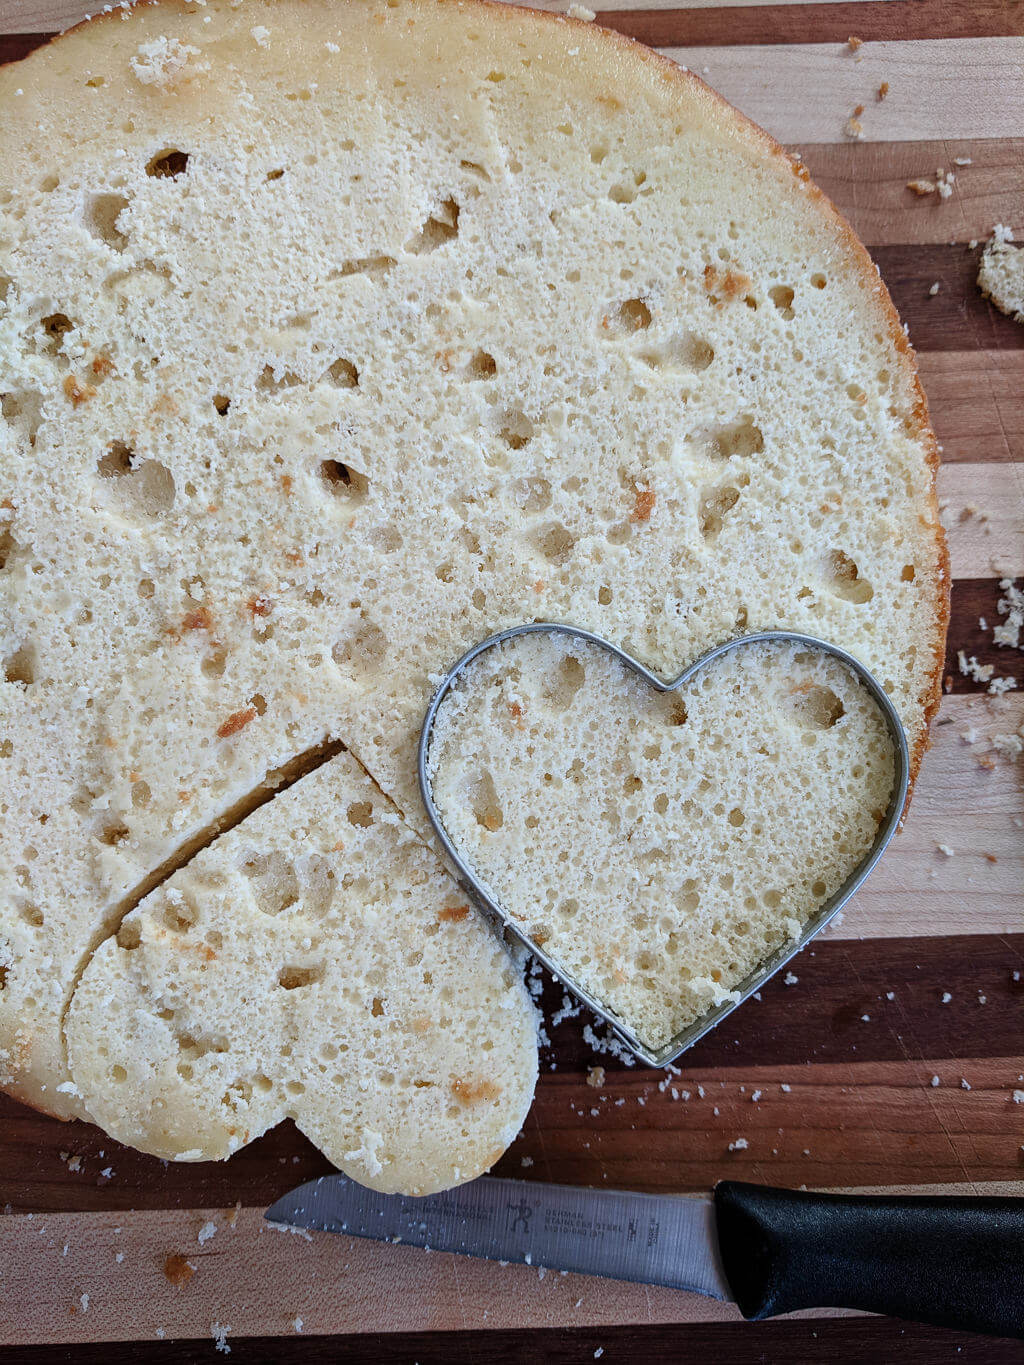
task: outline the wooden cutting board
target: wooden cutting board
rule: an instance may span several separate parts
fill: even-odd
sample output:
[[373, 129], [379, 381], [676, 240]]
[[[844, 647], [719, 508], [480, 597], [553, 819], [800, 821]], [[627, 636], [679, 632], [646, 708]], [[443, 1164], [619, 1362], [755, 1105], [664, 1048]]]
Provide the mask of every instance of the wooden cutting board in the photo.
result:
[[[1024, 1194], [1024, 760], [1002, 752], [993, 739], [1024, 728], [1024, 653], [993, 645], [1004, 577], [1024, 576], [1024, 328], [992, 309], [974, 286], [979, 252], [996, 222], [1024, 231], [1024, 7], [1019, 0], [869, 0], [751, 5], [693, 0], [686, 7], [636, 8], [627, 2], [598, 20], [661, 48], [696, 72], [800, 155], [867, 244], [911, 332], [944, 457], [939, 481], [955, 579], [946, 694], [906, 829], [838, 926], [796, 961], [791, 986], [777, 979], [686, 1056], [679, 1075], [647, 1071], [594, 1053], [575, 1018], [550, 1029], [536, 1101], [523, 1133], [498, 1170], [520, 1178], [655, 1191], [706, 1191], [721, 1176], [808, 1187]], [[107, 1361], [163, 1361], [215, 1360], [218, 1335], [237, 1360], [385, 1359], [392, 1361], [675, 1360], [712, 1352], [718, 1360], [891, 1361], [896, 1351], [918, 1360], [1021, 1361], [1024, 1347], [862, 1316], [821, 1313], [747, 1326], [731, 1308], [685, 1294], [335, 1238], [288, 1235], [261, 1226], [261, 1210], [288, 1188], [328, 1167], [289, 1124], [219, 1165], [171, 1166], [122, 1148], [85, 1124], [62, 1125], [0, 1097], [0, 1359], [7, 1365], [59, 1356]], [[83, 15], [79, 0], [0, 0], [0, 60], [14, 60]], [[1022, 688], [997, 698], [959, 669], [959, 650]], [[941, 167], [956, 174], [951, 197], [918, 196], [905, 187]], [[847, 123], [859, 105], [863, 139], [850, 138]], [[601, 1084], [587, 1084], [592, 1065], [606, 1068]]]

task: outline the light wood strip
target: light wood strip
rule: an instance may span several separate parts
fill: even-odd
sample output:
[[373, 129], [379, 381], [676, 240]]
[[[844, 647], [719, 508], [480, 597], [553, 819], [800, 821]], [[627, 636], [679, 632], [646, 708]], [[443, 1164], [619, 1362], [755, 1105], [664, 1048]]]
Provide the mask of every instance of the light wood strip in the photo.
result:
[[[965, 463], [943, 463], [938, 473], [938, 491], [943, 523], [947, 530], [953, 579], [972, 579], [1024, 575], [1024, 464], [1017, 462], [983, 464]], [[995, 404], [989, 411], [996, 416]]]
[[[723, 96], [784, 143], [795, 145], [849, 142], [845, 127], [854, 107], [864, 104], [863, 131], [866, 142], [1024, 137], [1024, 37], [869, 43], [860, 51], [861, 62], [852, 61], [837, 44], [808, 45], [668, 48], [665, 53], [700, 75]], [[874, 95], [883, 80], [890, 82], [888, 98], [879, 103]]]
[[[0, 33], [61, 31], [100, 9], [100, 5], [83, 4], [81, 0], [4, 0], [0, 18]], [[750, 0], [609, 0], [606, 4], [597, 0], [589, 7], [595, 11], [606, 10], [628, 11], [662, 9], [704, 9], [746, 7]], [[566, 0], [539, 0], [533, 7], [563, 13], [567, 7]], [[797, 4], [816, 7], [833, 3], [847, 4], [852, 0], [783, 0], [787, 4]], [[770, 5], [780, 0], [769, 0]], [[865, 0], [853, 0], [854, 4]]]
[[[844, 913], [842, 924], [827, 931], [830, 938], [880, 938], [923, 935], [1020, 932], [1024, 924], [1024, 761], [992, 756], [991, 735], [1016, 731], [1024, 725], [1024, 693], [997, 700], [986, 695], [944, 697], [932, 736], [932, 747], [923, 764], [906, 825]], [[952, 858], [941, 853], [939, 844], [954, 849]], [[963, 739], [973, 731], [978, 737], [973, 745]], [[992, 768], [979, 765], [982, 758], [995, 764]]]
[[919, 374], [927, 396], [935, 432], [942, 449], [943, 463], [1017, 461], [1024, 468], [1024, 351], [985, 350], [918, 353]]

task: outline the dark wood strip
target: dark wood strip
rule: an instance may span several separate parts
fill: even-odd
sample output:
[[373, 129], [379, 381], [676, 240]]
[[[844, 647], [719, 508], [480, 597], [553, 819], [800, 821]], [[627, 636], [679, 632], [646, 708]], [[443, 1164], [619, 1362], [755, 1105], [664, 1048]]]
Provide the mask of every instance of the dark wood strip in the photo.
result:
[[[499, 1167], [505, 1174], [522, 1175], [521, 1157], [532, 1157], [540, 1178], [640, 1188], [700, 1188], [722, 1173], [723, 1163], [746, 1177], [824, 1184], [966, 1180], [961, 1161], [965, 1144], [974, 1143], [970, 1175], [976, 1179], [1013, 1179], [1020, 1170], [1021, 1111], [1008, 1101], [1017, 1070], [1024, 1073], [1024, 938], [1024, 934], [817, 942], [793, 964], [798, 984], [788, 987], [778, 978], [685, 1056], [676, 1088], [696, 1091], [695, 1072], [721, 1088], [721, 1099], [677, 1103], [657, 1088], [664, 1075], [595, 1054], [582, 1036], [586, 1015], [552, 1029], [552, 1047], [543, 1049], [539, 1093], [522, 1139]], [[223, 1163], [166, 1164], [116, 1144], [89, 1124], [63, 1124], [0, 1096], [0, 1208], [15, 1212], [259, 1205], [331, 1167], [290, 1124], [283, 1125]], [[963, 1097], [985, 1132], [946, 1141], [920, 1077], [943, 1059], [960, 1059], [947, 1068], [954, 1088], [962, 1075], [979, 1088]], [[737, 1088], [774, 1068], [761, 1115]], [[748, 1151], [727, 1154], [727, 1145], [747, 1122], [761, 1134]], [[897, 1116], [890, 1145], [878, 1143], [887, 1121], [870, 1113], [872, 1103], [890, 1107]], [[890, 1066], [875, 1076], [845, 1081], [845, 1067], [860, 1062]], [[586, 1068], [593, 1063], [606, 1067], [606, 1089], [599, 1092], [586, 1084]], [[547, 1014], [562, 1001], [560, 988], [546, 988]], [[849, 1135], [829, 1134], [836, 1123], [849, 1121]], [[804, 1121], [816, 1129], [805, 1138], [796, 1126]], [[857, 1097], [876, 1082], [875, 1100]], [[806, 1098], [779, 1091], [784, 1081]], [[790, 1135], [772, 1137], [776, 1120]], [[1020, 1057], [1009, 1069], [996, 1059]], [[69, 1170], [69, 1158], [79, 1157], [80, 1169]]]
[[26, 56], [32, 51], [46, 43], [53, 35], [44, 33], [24, 33], [22, 34], [0, 34], [0, 64], [19, 60]]
[[1014, 36], [1024, 33], [1024, 19], [1018, 5], [1001, 0], [976, 0], [959, 5], [948, 0], [859, 0], [843, 3], [756, 5], [715, 8], [602, 11], [596, 21], [652, 46], [844, 43], [854, 34], [865, 42]]
[[[1006, 596], [999, 579], [957, 579], [953, 583], [950, 627], [948, 632], [945, 672], [947, 693], [988, 692], [989, 683], [974, 680], [960, 672], [958, 655], [962, 650], [968, 660], [973, 656], [981, 666], [992, 665], [994, 676], [1016, 678], [1018, 691], [1024, 690], [1024, 651], [993, 644], [992, 628], [1007, 619], [998, 613], [998, 602]], [[985, 619], [987, 630], [982, 630], [980, 620]], [[1024, 561], [1018, 568], [1024, 573]]]
[[[995, 308], [978, 290], [976, 281], [981, 245], [971, 251], [958, 243], [951, 245], [887, 245], [870, 248], [872, 256], [902, 318], [909, 328], [910, 340], [918, 351], [1024, 350], [1024, 328]], [[929, 292], [936, 283], [940, 288], [934, 296]]]
[[[228, 1337], [232, 1361], [240, 1365], [331, 1365], [355, 1361], [367, 1365], [580, 1365], [599, 1357], [604, 1365], [631, 1365], [640, 1359], [652, 1365], [678, 1365], [683, 1361], [713, 1358], [717, 1365], [776, 1365], [852, 1365], [891, 1365], [897, 1351], [901, 1365], [1022, 1365], [1024, 1350], [1020, 1343], [877, 1317], [852, 1317], [835, 1319], [785, 1320], [756, 1323], [659, 1325], [501, 1331], [431, 1332], [247, 1338]], [[209, 1365], [220, 1360], [211, 1340], [94, 1343], [71, 1346], [5, 1347], [3, 1365], [136, 1365], [142, 1356], [149, 1365]]]
[[[944, 38], [974, 38], [1015, 36], [1024, 33], [1024, 24], [1019, 5], [1002, 0], [974, 0], [969, 4], [957, 4], [944, 0], [847, 0], [837, 3], [760, 5], [693, 9], [605, 10], [598, 15], [598, 23], [653, 46], [842, 43], [855, 34], [865, 42]], [[15, 39], [42, 41], [45, 35], [14, 35]], [[12, 60], [6, 56], [0, 38], [0, 59]]]

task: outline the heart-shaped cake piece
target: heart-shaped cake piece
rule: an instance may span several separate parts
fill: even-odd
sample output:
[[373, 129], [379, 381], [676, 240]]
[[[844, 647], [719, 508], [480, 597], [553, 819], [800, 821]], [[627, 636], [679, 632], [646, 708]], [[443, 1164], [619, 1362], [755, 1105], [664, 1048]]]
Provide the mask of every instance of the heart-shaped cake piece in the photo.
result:
[[492, 900], [559, 967], [649, 1047], [660, 1048], [712, 1007], [729, 999], [739, 983], [787, 942], [798, 939], [808, 919], [835, 894], [871, 851], [892, 799], [896, 757], [884, 714], [854, 671], [837, 658], [795, 642], [757, 641], [710, 660], [677, 689], [661, 693], [599, 644], [558, 634], [537, 633], [506, 640], [471, 661], [439, 703], [426, 758], [433, 803], [453, 844]]

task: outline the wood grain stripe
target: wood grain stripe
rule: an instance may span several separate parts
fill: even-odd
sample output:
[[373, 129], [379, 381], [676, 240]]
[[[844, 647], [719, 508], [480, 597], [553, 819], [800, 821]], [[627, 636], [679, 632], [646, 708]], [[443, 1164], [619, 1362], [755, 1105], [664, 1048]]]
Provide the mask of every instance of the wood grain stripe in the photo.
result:
[[[994, 223], [1019, 224], [1024, 206], [1024, 142], [1011, 137], [982, 140], [950, 140], [797, 144], [796, 148], [816, 183], [826, 192], [868, 246], [963, 243], [964, 247], [973, 239], [983, 244], [991, 235]], [[937, 193], [919, 196], [908, 188], [908, 181], [933, 178], [938, 167], [955, 174], [952, 197], [942, 200]], [[970, 161], [970, 165], [956, 165], [957, 159]]]
[[[900, 1365], [932, 1365], [945, 1360], [961, 1365], [1020, 1365], [1020, 1343], [869, 1316], [852, 1315], [829, 1319], [794, 1317], [762, 1323], [687, 1324], [683, 1332], [674, 1324], [607, 1325], [583, 1328], [353, 1334], [343, 1339], [297, 1335], [250, 1338], [231, 1337], [232, 1365], [336, 1365], [341, 1360], [369, 1365], [561, 1365], [579, 1365], [596, 1357], [599, 1350], [608, 1365], [626, 1365], [641, 1360], [652, 1365], [678, 1365], [682, 1361], [714, 1359], [716, 1365], [750, 1365], [753, 1361], [793, 1365], [821, 1365], [825, 1362], [891, 1365], [897, 1340]], [[150, 1341], [146, 1348], [146, 1365], [191, 1365], [214, 1358], [212, 1351], [188, 1341]], [[131, 1342], [76, 1345], [73, 1357], [75, 1365], [138, 1365], [138, 1347]], [[3, 1365], [51, 1365], [55, 1360], [72, 1359], [43, 1345], [6, 1349]]]
[[[919, 244], [875, 246], [870, 252], [918, 351], [1024, 350], [1024, 328], [999, 311], [978, 290], [976, 280], [980, 247], [971, 252], [962, 245]], [[936, 283], [939, 291], [930, 293]]]
[[[312, 1234], [309, 1239], [266, 1228], [259, 1208], [241, 1207], [231, 1226], [224, 1210], [215, 1207], [116, 1214], [49, 1214], [28, 1222], [25, 1216], [0, 1217], [0, 1259], [5, 1265], [3, 1296], [8, 1344], [128, 1341], [157, 1337], [205, 1340], [209, 1351], [217, 1324], [227, 1331], [227, 1344], [249, 1336], [298, 1338], [295, 1321], [301, 1318], [301, 1346], [308, 1351], [309, 1338], [328, 1333], [444, 1331], [619, 1327], [627, 1324], [741, 1322], [736, 1307], [678, 1291], [484, 1261], [328, 1234]], [[168, 1254], [185, 1256], [195, 1269], [190, 1281], [178, 1288], [162, 1271]], [[196, 1234], [207, 1220], [217, 1225], [213, 1237], [200, 1247]], [[798, 1320], [836, 1318], [828, 1309], [800, 1314]]]
[[948, 534], [953, 579], [976, 579], [1024, 572], [1024, 464], [1015, 462], [982, 464], [966, 463], [942, 463], [938, 476], [938, 490], [942, 519]]
[[[1024, 1115], [1011, 1097], [1024, 1071], [1024, 934], [854, 942], [820, 940], [793, 965], [794, 985], [777, 978], [685, 1057], [673, 1084], [686, 1101], [658, 1088], [665, 1073], [628, 1067], [595, 1052], [582, 1035], [584, 1018], [562, 1022], [544, 1051], [536, 1100], [523, 1134], [499, 1167], [504, 1174], [640, 1188], [699, 1188], [725, 1169], [747, 1177], [827, 1185], [1019, 1178]], [[28, 1211], [107, 1210], [268, 1203], [293, 1185], [329, 1170], [328, 1162], [288, 1123], [221, 1163], [167, 1164], [122, 1147], [88, 1124], [63, 1124], [0, 1097], [0, 1208]], [[585, 1067], [604, 1065], [606, 1083], [596, 1090], [585, 1083]], [[727, 1150], [738, 1136], [751, 1144], [743, 1153]], [[549, 988], [547, 1017], [562, 992]]]
[[[867, 41], [942, 37], [967, 38], [1020, 35], [1024, 25], [1015, 7], [1000, 0], [972, 0], [971, 5], [951, 5], [948, 0], [814, 0], [752, 5], [742, 0], [702, 0], [680, 4], [670, 0], [637, 0], [624, 4], [617, 0], [606, 6], [594, 0], [600, 23], [653, 46], [700, 44], [845, 43], [852, 33]], [[0, 31], [14, 31], [15, 24], [26, 30], [59, 31], [81, 20], [90, 10], [78, 0], [13, 0], [0, 17]], [[543, 0], [533, 8], [564, 13], [565, 0]]]
[[928, 399], [932, 420], [945, 463], [1024, 461], [1024, 350], [924, 351], [918, 354], [919, 373]]
[[864, 43], [916, 39], [969, 39], [1022, 35], [1024, 21], [1018, 9], [999, 0], [973, 0], [967, 5], [950, 5], [947, 0], [856, 0], [852, 3], [747, 5], [724, 9], [700, 8], [601, 9], [597, 22], [657, 48], [698, 45], [841, 44], [848, 60], [867, 59], [862, 48], [856, 55], [846, 46], [850, 34], [856, 34]]
[[[864, 104], [863, 131], [867, 142], [1024, 137], [1024, 104], [1019, 95], [1024, 74], [1024, 38], [979, 38], [953, 41], [926, 39], [865, 45], [858, 63], [836, 45], [671, 47], [665, 53], [704, 77], [716, 90], [785, 144], [848, 142], [846, 123], [854, 107]], [[883, 103], [874, 100], [881, 81], [889, 81], [889, 94]]]

